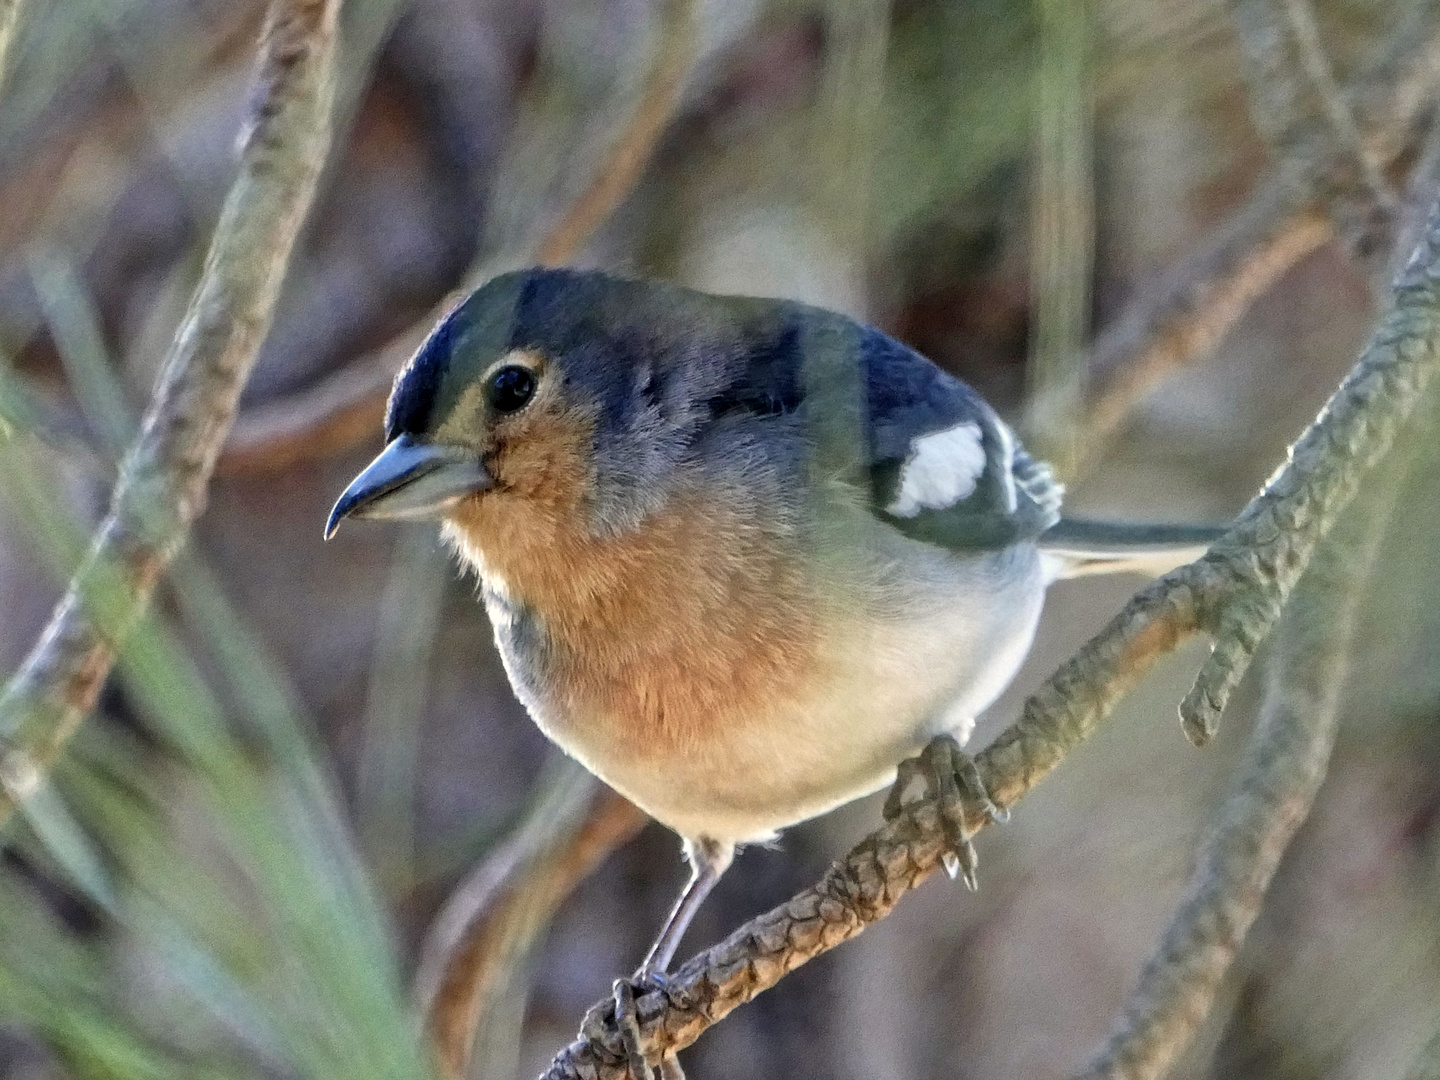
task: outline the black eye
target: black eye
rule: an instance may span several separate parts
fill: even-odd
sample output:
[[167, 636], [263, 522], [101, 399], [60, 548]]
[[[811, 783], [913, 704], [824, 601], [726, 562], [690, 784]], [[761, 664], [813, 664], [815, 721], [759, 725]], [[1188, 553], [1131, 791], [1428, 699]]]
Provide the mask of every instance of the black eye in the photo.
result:
[[519, 410], [530, 400], [536, 387], [536, 379], [533, 372], [523, 366], [511, 365], [497, 370], [489, 379], [486, 386], [486, 399], [491, 408], [500, 413], [509, 413]]

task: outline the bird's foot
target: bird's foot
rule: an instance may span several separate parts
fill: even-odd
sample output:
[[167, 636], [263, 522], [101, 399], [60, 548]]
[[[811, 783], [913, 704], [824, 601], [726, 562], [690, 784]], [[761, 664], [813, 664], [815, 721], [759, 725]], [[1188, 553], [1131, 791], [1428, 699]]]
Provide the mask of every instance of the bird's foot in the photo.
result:
[[[654, 1066], [643, 1051], [637, 999], [655, 992], [666, 992], [671, 982], [663, 972], [642, 968], [629, 978], [615, 979], [612, 988], [614, 1015], [628, 1069], [635, 1080], [685, 1080], [683, 1072], [674, 1054], [662, 1055]], [[604, 1015], [588, 1015], [582, 1025], [581, 1035], [592, 1039], [601, 1031]]]
[[1001, 811], [991, 799], [972, 759], [952, 735], [936, 736], [917, 756], [900, 761], [896, 780], [885, 801], [883, 813], [886, 820], [893, 820], [905, 810], [904, 794], [917, 777], [924, 781], [925, 797], [936, 799], [948, 846], [942, 857], [945, 870], [952, 880], [959, 876], [972, 892], [978, 888], [976, 852], [969, 838], [973, 830], [967, 826], [966, 811], [983, 815], [998, 823], [1008, 820], [1008, 811]]

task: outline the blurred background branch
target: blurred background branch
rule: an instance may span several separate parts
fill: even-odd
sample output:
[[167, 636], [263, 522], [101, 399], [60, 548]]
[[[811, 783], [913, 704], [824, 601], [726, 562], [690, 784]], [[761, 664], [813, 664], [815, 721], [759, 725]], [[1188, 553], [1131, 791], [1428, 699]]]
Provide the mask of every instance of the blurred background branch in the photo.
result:
[[1088, 375], [1084, 346], [1089, 338], [1093, 291], [1095, 229], [1093, 116], [1094, 100], [1091, 66], [1092, 15], [1087, 1], [1037, 0], [1040, 46], [1036, 85], [1031, 287], [1036, 307], [1027, 368], [1028, 398], [1027, 431], [1033, 433], [1038, 453], [1052, 462], [1061, 477], [1071, 476], [1077, 463], [1082, 426], [1082, 407]]
[[262, 40], [257, 99], [250, 128], [244, 133], [240, 172], [216, 230], [205, 271], [168, 356], [138, 439], [128, 452], [105, 519], [87, 557], [34, 649], [0, 697], [0, 823], [39, 787], [81, 720], [94, 706], [120, 648], [203, 507], [209, 477], [250, 368], [265, 337], [296, 236], [305, 217], [327, 147], [336, 2], [276, 2]]
[[22, 9], [22, 0], [0, 0], [0, 91], [3, 91], [5, 77], [8, 72], [8, 62], [13, 41], [16, 35]]
[[[632, 838], [648, 819], [628, 801], [598, 783], [575, 762], [557, 757], [537, 787], [534, 807], [520, 827], [467, 875], [435, 920], [422, 950], [416, 979], [417, 996], [427, 1018], [445, 1078], [467, 1076], [479, 1024], [504, 1016], [503, 1003], [524, 996], [524, 981], [539, 940], [563, 899], [616, 847]], [[517, 1032], [512, 1029], [481, 1039], [477, 1055], [486, 1060], [515, 1047]], [[494, 1071], [498, 1076], [514, 1073], [514, 1061]]]
[[[1250, 42], [1258, 94], [1252, 100], [1268, 136], [1280, 149], [1280, 161], [1242, 207], [1208, 241], [1174, 267], [1096, 338], [1086, 365], [1097, 383], [1087, 411], [1085, 459], [1090, 461], [1108, 445], [1135, 405], [1177, 369], [1208, 355], [1254, 304], [1302, 259], [1327, 243], [1332, 234], [1336, 193], [1324, 184], [1312, 159], [1319, 150], [1310, 145], [1292, 155], [1288, 147], [1300, 136], [1285, 126], [1297, 127], [1295, 89], [1276, 38], [1283, 33], [1270, 4], [1246, 2], [1231, 5], [1242, 40]], [[1382, 161], [1388, 166], [1413, 148], [1413, 130], [1440, 83], [1440, 34], [1433, 27], [1429, 39], [1407, 38], [1369, 75], [1371, 133], [1342, 148], [1367, 162]], [[1394, 237], [1371, 237], [1367, 243], [1387, 252], [1401, 246]], [[1380, 191], [1379, 213], [1394, 211], [1388, 189], [1372, 187], [1369, 194]], [[1269, 17], [1258, 29], [1245, 30], [1248, 20]]]

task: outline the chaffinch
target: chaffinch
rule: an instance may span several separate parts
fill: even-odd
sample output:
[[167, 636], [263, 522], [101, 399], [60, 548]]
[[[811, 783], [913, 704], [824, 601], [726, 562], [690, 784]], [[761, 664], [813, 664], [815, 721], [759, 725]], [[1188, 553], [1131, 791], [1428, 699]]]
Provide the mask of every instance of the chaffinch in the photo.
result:
[[[785, 300], [713, 296], [671, 285], [568, 270], [535, 269], [497, 276], [446, 316], [396, 380], [384, 425], [388, 445], [338, 499], [326, 535], [345, 517], [436, 519], [462, 561], [475, 569], [511, 686], [542, 730], [583, 765], [683, 838], [692, 878], [639, 974], [663, 974], [697, 905], [729, 864], [736, 845], [768, 840], [784, 829], [919, 771], [938, 792], [993, 811], [959, 745], [1016, 673], [1032, 642], [1048, 585], [1076, 573], [1176, 565], [1215, 537], [1215, 531], [1060, 523], [1061, 487], [990, 407], [966, 385], [888, 335], [838, 314]], [[973, 854], [958, 824], [946, 867], [973, 884]], [[895, 786], [886, 813], [897, 810], [904, 783]]]

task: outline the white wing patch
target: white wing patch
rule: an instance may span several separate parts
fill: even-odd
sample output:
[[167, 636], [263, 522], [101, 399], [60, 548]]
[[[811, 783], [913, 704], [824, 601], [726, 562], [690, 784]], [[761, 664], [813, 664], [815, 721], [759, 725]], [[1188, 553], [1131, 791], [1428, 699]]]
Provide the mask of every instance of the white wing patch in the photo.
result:
[[1014, 471], [1015, 449], [1015, 441], [1009, 427], [1003, 421], [996, 424], [1001, 444], [1002, 454], [1000, 469], [1007, 511], [1013, 514], [1017, 511], [1018, 501]]
[[986, 465], [982, 431], [978, 423], [967, 421], [950, 428], [918, 437], [911, 444], [911, 451], [901, 471], [899, 489], [887, 512], [897, 517], [910, 518], [927, 509], [944, 509], [970, 496], [974, 491]]

